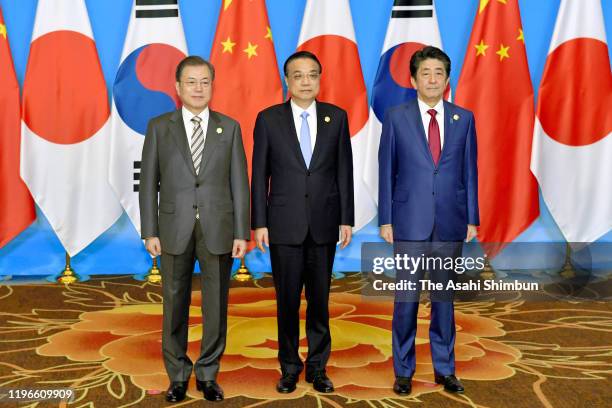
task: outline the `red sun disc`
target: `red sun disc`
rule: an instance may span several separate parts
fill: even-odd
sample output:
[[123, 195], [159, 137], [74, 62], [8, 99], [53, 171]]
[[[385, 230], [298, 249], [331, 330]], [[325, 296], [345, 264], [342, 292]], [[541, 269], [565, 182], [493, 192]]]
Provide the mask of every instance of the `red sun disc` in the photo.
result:
[[23, 118], [28, 127], [37, 135], [51, 142], [61, 144], [72, 144], [84, 141], [96, 134], [106, 122], [110, 114], [106, 86], [99, 62], [94, 41], [85, 35], [72, 31], [55, 31], [39, 37], [31, 44], [30, 57], [25, 78], [23, 97], [24, 102]]

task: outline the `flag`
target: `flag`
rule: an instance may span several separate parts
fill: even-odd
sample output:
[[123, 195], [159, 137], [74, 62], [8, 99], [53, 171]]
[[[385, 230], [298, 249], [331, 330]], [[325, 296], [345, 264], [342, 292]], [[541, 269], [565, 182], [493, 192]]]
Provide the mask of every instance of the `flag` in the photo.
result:
[[[537, 184], [529, 168], [534, 113], [533, 92], [529, 74], [518, 0], [498, 1], [480, 0], [456, 92], [455, 99], [457, 104], [472, 111], [475, 116], [478, 148], [479, 206], [481, 223], [478, 237], [481, 242], [499, 244], [511, 242], [535, 220], [539, 213]], [[502, 245], [493, 247], [491, 254], [501, 249]]]
[[[442, 48], [435, 7], [433, 0], [426, 1], [414, 0], [394, 0], [393, 6], [372, 91], [369, 120], [367, 126], [366, 145], [364, 157], [363, 179], [374, 202], [378, 203], [378, 150], [385, 111], [390, 107], [404, 103], [411, 99], [416, 97], [416, 91], [412, 86], [410, 79], [410, 60], [414, 52], [428, 45]], [[444, 95], [445, 99], [450, 98], [450, 85]]]
[[253, 145], [253, 129], [258, 112], [274, 104], [282, 103], [282, 87], [278, 71], [270, 25], [264, 0], [241, 1], [223, 0], [212, 48], [210, 59], [216, 70], [215, 85], [211, 107], [235, 119], [240, 123], [245, 151], [247, 157], [249, 180], [251, 175], [251, 165]]
[[177, 0], [166, 0], [159, 2], [152, 2], [148, 0], [135, 0], [132, 7], [128, 29], [119, 66], [113, 86], [112, 129], [110, 153], [109, 182], [135, 228], [140, 236], [140, 217], [138, 195], [141, 153], [148, 122], [154, 117], [181, 107], [175, 86], [175, 73], [178, 63], [186, 56], [187, 48]]
[[539, 183], [543, 198], [559, 228], [568, 242], [593, 242], [612, 229], [612, 144], [612, 77], [600, 0], [567, 1], [562, 0], [560, 6], [539, 90], [536, 118], [533, 135], [533, 149], [531, 159], [531, 168]]
[[33, 201], [27, 188], [20, 177], [19, 170], [20, 134], [20, 124], [21, 118], [20, 113], [19, 88], [14, 69], [1, 7], [0, 8], [0, 88], [3, 92], [0, 92], [0, 247], [2, 247], [32, 223], [36, 216]]
[[347, 111], [353, 152], [355, 216], [355, 230], [360, 229], [376, 216], [376, 206], [363, 181], [363, 173], [365, 161], [366, 138], [367, 136], [365, 127], [368, 117], [367, 93], [361, 68], [351, 13], [348, 0], [327, 1], [323, 0], [307, 0], [298, 43], [298, 49], [313, 52], [321, 62], [323, 70], [321, 78], [320, 91], [317, 99], [334, 104]]
[[[270, 25], [264, 0], [244, 1], [223, 0], [212, 48], [210, 59], [215, 68], [214, 92], [210, 107], [237, 120], [240, 124], [250, 180], [252, 171], [253, 131], [257, 114], [265, 108], [282, 102], [282, 86], [280, 81]], [[252, 239], [249, 243], [249, 249], [253, 249], [256, 243]]]
[[67, 252], [73, 257], [112, 225], [121, 216], [121, 208], [108, 182], [108, 153], [110, 130], [107, 92], [85, 4], [83, 0], [39, 0], [37, 8], [23, 90], [21, 161], [21, 176]]

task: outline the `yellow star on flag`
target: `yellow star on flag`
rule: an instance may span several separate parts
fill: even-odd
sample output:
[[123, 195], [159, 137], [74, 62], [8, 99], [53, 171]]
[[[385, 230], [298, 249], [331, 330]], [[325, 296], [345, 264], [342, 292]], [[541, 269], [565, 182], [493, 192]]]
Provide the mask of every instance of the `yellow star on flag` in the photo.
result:
[[516, 40], [521, 41], [525, 42], [524, 41], [524, 34], [522, 29], [520, 27], [519, 29], [519, 35], [516, 39]]
[[477, 49], [477, 53], [476, 56], [482, 55], [483, 56], [487, 55], [486, 54], [486, 50], [489, 46], [484, 43], [484, 39], [483, 41], [482, 39], [480, 43], [475, 45], [474, 47]]
[[6, 26], [4, 24], [0, 24], [0, 35], [2, 35], [6, 40], [7, 35]]
[[[483, 13], [482, 12], [487, 6], [490, 2], [492, 0], [480, 0], [479, 11], [479, 13]], [[496, 0], [500, 3], [505, 5], [506, 3], [507, 5], [507, 0]]]
[[504, 58], [508, 58], [510, 57], [508, 53], [509, 47], [510, 46], [504, 47], [503, 44], [500, 44], [500, 49], [495, 53], [500, 56], [500, 60], [501, 62]]
[[233, 53], [233, 48], [236, 44], [236, 43], [231, 41], [230, 37], [228, 36], [226, 40], [221, 42], [221, 43], [223, 47], [223, 51], [221, 52], [225, 53], [226, 52]]
[[224, 11], [227, 10], [227, 9], [231, 4], [233, 0], [224, 0]]
[[273, 41], [272, 36], [271, 29], [268, 25], [266, 28], [267, 32], [265, 37], [263, 38], [268, 39], [270, 39], [270, 41]]
[[258, 46], [257, 44], [251, 44], [249, 41], [248, 44], [247, 48], [243, 50], [248, 56], [249, 60], [252, 56], [256, 56], [258, 55], [256, 50]]

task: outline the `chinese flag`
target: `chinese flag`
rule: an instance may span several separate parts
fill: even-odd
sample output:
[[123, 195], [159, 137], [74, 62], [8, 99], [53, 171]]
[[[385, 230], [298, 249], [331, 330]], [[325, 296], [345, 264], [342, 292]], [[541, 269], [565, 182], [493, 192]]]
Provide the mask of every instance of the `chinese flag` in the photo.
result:
[[[539, 213], [537, 184], [530, 170], [530, 161], [534, 116], [533, 90], [530, 79], [519, 9], [518, 0], [497, 1], [481, 0], [474, 23], [456, 93], [455, 103], [474, 112], [477, 126], [480, 225], [479, 240], [484, 243], [504, 243], [511, 242], [536, 219]], [[493, 253], [502, 247], [494, 247]]]
[[264, 0], [224, 0], [218, 21], [210, 58], [216, 72], [214, 94], [210, 105], [212, 109], [228, 115], [240, 122], [248, 166], [249, 179], [251, 175], [251, 162], [253, 146], [253, 129], [257, 114], [263, 109], [275, 104], [282, 103], [282, 90], [266, 8]]
[[[282, 87], [278, 71], [271, 31], [268, 20], [265, 0], [223, 0], [210, 57], [211, 62], [215, 67], [215, 86], [212, 100], [210, 105], [212, 109], [228, 115], [240, 122], [247, 160], [249, 180], [252, 172], [253, 130], [258, 112], [274, 104], [282, 103]], [[249, 250], [255, 246], [252, 239], [249, 243]]]
[[2, 247], [34, 221], [35, 217], [35, 211], [33, 201], [27, 188], [20, 176], [20, 131], [21, 125], [19, 91], [18, 84], [14, 70], [7, 37], [7, 32], [0, 7], [0, 90], [0, 151], [0, 247]]

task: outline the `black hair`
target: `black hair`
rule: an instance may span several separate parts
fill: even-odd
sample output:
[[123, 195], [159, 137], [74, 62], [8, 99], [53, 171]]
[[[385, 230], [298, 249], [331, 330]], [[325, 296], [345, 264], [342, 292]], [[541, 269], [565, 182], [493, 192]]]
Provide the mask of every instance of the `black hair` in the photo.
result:
[[451, 63], [450, 59], [447, 54], [440, 49], [436, 47], [432, 46], [425, 46], [425, 47], [415, 52], [412, 56], [410, 62], [410, 72], [412, 77], [415, 78], [419, 67], [422, 62], [427, 59], [435, 59], [440, 61], [443, 63], [446, 73], [447, 77], [450, 77]]
[[188, 56], [179, 62], [176, 69], [176, 81], [179, 82], [182, 74], [183, 69], [188, 66], [206, 66], [209, 68], [211, 75], [211, 81], [214, 80], [215, 74], [215, 70], [213, 65], [208, 61], [198, 56], [194, 55], [192, 56]]
[[322, 66], [320, 62], [314, 53], [307, 51], [297, 51], [288, 57], [284, 64], [283, 69], [285, 76], [288, 76], [288, 65], [292, 60], [303, 58], [310, 59], [317, 63], [319, 70], [319, 74], [323, 73], [322, 72]]

